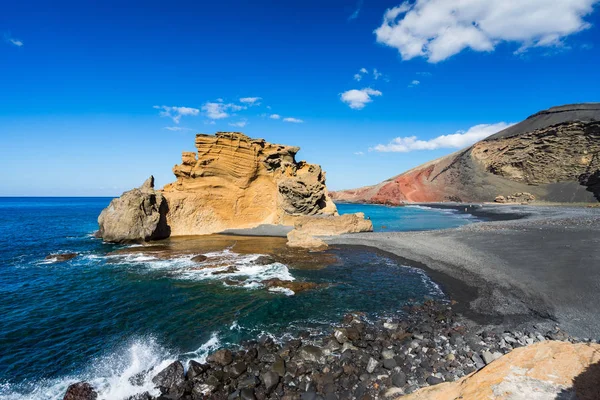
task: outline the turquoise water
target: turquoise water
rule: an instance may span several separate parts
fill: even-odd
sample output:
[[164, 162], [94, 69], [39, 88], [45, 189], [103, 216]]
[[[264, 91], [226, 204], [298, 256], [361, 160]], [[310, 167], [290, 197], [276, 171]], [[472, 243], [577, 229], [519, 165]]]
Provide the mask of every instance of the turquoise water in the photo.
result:
[[357, 204], [337, 204], [338, 210], [340, 214], [363, 212], [365, 216], [371, 219], [373, 223], [374, 232], [399, 231], [416, 231], [453, 228], [479, 221], [477, 218], [469, 214], [450, 209], [439, 209], [425, 206], [411, 205], [401, 207], [397, 207], [381, 205]]
[[[257, 263], [262, 250], [257, 238], [254, 252], [238, 251], [239, 245], [207, 250], [200, 245], [195, 251], [165, 259], [141, 252], [120, 254], [110, 253], [125, 247], [104, 243], [91, 235], [97, 229], [96, 216], [110, 202], [109, 198], [0, 198], [0, 372], [0, 399], [61, 399], [68, 384], [86, 379], [100, 389], [100, 399], [118, 399], [153, 388], [149, 380], [142, 388], [129, 385], [128, 377], [153, 366], [157, 369], [174, 359], [202, 359], [210, 351], [224, 345], [231, 345], [263, 333], [277, 338], [307, 330], [315, 334], [328, 329], [349, 311], [363, 311], [375, 316], [396, 312], [413, 299], [421, 300], [425, 297], [443, 298], [443, 293], [422, 271], [399, 265], [393, 260], [365, 250], [347, 249], [329, 251], [332, 260], [323, 268], [304, 268], [279, 262]], [[373, 219], [376, 229], [430, 229], [465, 223], [466, 219], [452, 214], [423, 209], [339, 205], [342, 212], [363, 211]], [[314, 282], [323, 285], [317, 289], [295, 294], [285, 291], [269, 291], [260, 282], [270, 278]], [[190, 260], [193, 254], [207, 254], [207, 263], [223, 269], [235, 265], [238, 273], [217, 275]], [[56, 264], [44, 259], [48, 254], [78, 253], [73, 260]], [[232, 286], [227, 279], [241, 279], [243, 286]]]

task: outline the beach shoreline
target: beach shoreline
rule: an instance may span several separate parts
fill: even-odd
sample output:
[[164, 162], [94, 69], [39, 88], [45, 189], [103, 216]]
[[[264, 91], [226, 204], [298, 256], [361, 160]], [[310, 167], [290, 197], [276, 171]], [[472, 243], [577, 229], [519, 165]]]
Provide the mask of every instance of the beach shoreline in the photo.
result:
[[[574, 336], [599, 339], [600, 335], [600, 312], [592, 305], [600, 303], [600, 273], [600, 212], [590, 208], [574, 207], [501, 205], [477, 205], [473, 211], [494, 221], [475, 223], [452, 229], [414, 232], [380, 232], [345, 235], [323, 238], [331, 246], [365, 246], [397, 256], [405, 264], [423, 269], [433, 280], [440, 284], [451, 298], [459, 302], [457, 311], [479, 324], [501, 325], [512, 329], [534, 324], [548, 328], [557, 324]], [[447, 209], [466, 206], [446, 204]]]

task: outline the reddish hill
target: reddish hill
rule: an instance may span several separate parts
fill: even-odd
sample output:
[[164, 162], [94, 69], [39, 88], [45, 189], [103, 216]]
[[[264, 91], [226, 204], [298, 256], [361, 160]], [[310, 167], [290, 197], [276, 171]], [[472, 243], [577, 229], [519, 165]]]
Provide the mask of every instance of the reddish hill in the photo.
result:
[[554, 107], [531, 116], [524, 121], [479, 142], [468, 148], [417, 167], [376, 185], [355, 189], [333, 192], [332, 198], [339, 201], [387, 204], [400, 204], [408, 202], [432, 202], [451, 201], [474, 202], [493, 201], [499, 195], [506, 196], [522, 192], [532, 193], [538, 200], [557, 202], [594, 202], [600, 199], [600, 103], [587, 103]]

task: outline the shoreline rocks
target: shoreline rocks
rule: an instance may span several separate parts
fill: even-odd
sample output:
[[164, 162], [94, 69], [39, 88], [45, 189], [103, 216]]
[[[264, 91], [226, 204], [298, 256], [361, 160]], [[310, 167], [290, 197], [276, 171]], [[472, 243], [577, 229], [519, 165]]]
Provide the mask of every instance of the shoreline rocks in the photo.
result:
[[79, 255], [76, 253], [58, 253], [56, 254], [51, 254], [45, 257], [45, 260], [53, 262], [53, 263], [64, 262], [71, 260], [77, 257]]
[[[316, 337], [303, 336], [277, 343], [268, 335], [243, 343], [237, 349], [220, 349], [209, 356], [204, 364], [191, 360], [183, 377], [183, 365], [177, 361], [158, 373], [152, 380], [165, 397], [155, 398], [184, 399], [285, 399], [289, 400], [316, 399], [361, 399], [394, 398], [412, 393], [424, 387], [428, 390], [449, 385], [454, 381], [465, 382], [505, 364], [514, 358], [535, 360], [536, 354], [563, 354], [555, 362], [568, 368], [570, 363], [561, 364], [561, 360], [580, 360], [583, 367], [586, 361], [569, 351], [584, 346], [559, 329], [542, 334], [533, 328], [528, 331], [505, 331], [502, 327], [486, 328], [472, 325], [454, 313], [450, 304], [428, 301], [423, 304], [406, 307], [400, 315], [369, 321], [361, 314], [350, 314], [327, 335]], [[590, 344], [596, 355], [600, 354], [600, 344]], [[515, 356], [510, 356], [513, 349], [519, 349]], [[555, 348], [564, 349], [559, 353], [552, 353]], [[148, 394], [145, 399], [156, 399]]]

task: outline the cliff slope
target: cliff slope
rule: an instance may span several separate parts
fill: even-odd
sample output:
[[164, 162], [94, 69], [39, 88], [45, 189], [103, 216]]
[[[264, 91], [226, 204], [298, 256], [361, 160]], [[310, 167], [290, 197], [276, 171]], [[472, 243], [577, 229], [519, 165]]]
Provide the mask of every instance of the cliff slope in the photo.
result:
[[512, 126], [481, 141], [468, 148], [425, 164], [376, 185], [331, 193], [334, 200], [388, 204], [400, 204], [406, 202], [462, 201], [467, 202], [493, 201], [498, 195], [507, 196], [524, 192], [531, 193], [538, 200], [558, 202], [594, 202], [600, 198], [600, 102], [556, 107], [534, 114], [521, 123]]

